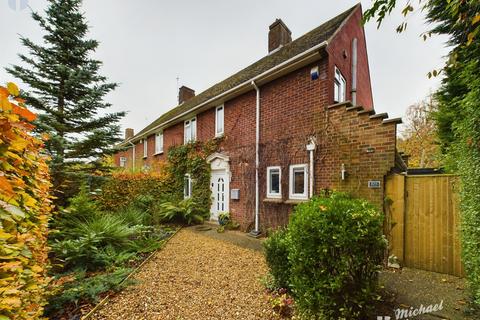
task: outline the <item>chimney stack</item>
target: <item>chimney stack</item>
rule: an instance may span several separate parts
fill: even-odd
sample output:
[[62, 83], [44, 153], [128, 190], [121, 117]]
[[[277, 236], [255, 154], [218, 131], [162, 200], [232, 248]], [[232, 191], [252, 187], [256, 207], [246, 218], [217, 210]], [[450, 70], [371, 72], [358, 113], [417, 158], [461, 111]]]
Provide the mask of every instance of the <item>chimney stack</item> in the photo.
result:
[[125, 131], [125, 141], [133, 137], [134, 135], [134, 129], [130, 128], [126, 128]]
[[291, 36], [291, 32], [285, 24], [281, 19], [276, 19], [276, 21], [269, 26], [268, 43], [268, 47], [269, 53], [291, 42], [292, 40]]
[[179, 92], [178, 99], [179, 104], [181, 104], [186, 101], [194, 97], [195, 95], [195, 91], [185, 86], [183, 86], [179, 88]]

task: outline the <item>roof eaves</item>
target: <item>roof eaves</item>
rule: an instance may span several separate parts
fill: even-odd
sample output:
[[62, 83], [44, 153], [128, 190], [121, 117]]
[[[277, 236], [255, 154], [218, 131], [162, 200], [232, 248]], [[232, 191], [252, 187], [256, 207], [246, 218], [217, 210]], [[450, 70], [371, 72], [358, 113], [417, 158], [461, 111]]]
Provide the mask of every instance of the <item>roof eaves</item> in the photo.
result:
[[[268, 75], [272, 71], [288, 62], [291, 62], [300, 56], [315, 50], [319, 47], [327, 46], [330, 40], [334, 38], [339, 31], [360, 5], [358, 4], [322, 24], [318, 27], [300, 37], [281, 49], [286, 50], [287, 60], [282, 61], [281, 52], [279, 57], [280, 63], [274, 65], [265, 71], [231, 87], [226, 90], [221, 89], [222, 85], [230, 86], [235, 77], [241, 77], [250, 67], [249, 71], [254, 73], [257, 68], [257, 64], [266, 63], [273, 54], [264, 57], [253, 64], [240, 71], [223, 81], [219, 82], [192, 99], [198, 98], [199, 102], [192, 101], [192, 105], [180, 105], [168, 111], [149, 124], [136, 135], [130, 139], [121, 143], [121, 145], [134, 142], [167, 125], [190, 113], [195, 111], [213, 101], [217, 100], [221, 97], [227, 96], [233, 92], [246, 86], [250, 85], [251, 81], [257, 81], [262, 76]], [[295, 50], [300, 48], [293, 47], [295, 43], [299, 43], [301, 48], [303, 46], [308, 46], [309, 37], [312, 37], [312, 32], [314, 37], [321, 35], [327, 36], [327, 38], [313, 46], [306, 49], [289, 58], [288, 57], [288, 50]], [[220, 92], [210, 97], [208, 95], [208, 91], [217, 89]], [[329, 33], [333, 27], [332, 35]], [[269, 63], [275, 63], [275, 59]], [[230, 80], [230, 84], [224, 82]], [[308, 42], [302, 44], [301, 41]], [[219, 85], [220, 88], [214, 88]], [[202, 101], [202, 98], [207, 99]]]

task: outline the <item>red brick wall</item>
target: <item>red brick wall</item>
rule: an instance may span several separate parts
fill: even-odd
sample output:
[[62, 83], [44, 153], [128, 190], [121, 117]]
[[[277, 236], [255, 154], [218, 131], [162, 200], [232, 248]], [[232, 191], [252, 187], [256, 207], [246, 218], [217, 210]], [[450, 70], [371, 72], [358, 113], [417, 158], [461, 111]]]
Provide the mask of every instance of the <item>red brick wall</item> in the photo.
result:
[[[351, 101], [352, 70], [351, 66], [352, 60], [352, 39], [357, 38], [357, 104], [369, 110], [373, 110], [373, 99], [372, 95], [367, 52], [365, 35], [364, 30], [361, 24], [362, 15], [360, 6], [358, 7], [332, 40], [326, 49], [330, 56], [329, 71], [329, 76], [332, 80], [332, 84], [329, 88], [329, 102], [333, 105], [333, 83], [334, 69], [335, 65], [339, 68], [346, 80], [347, 84], [347, 92], [346, 99]], [[346, 57], [344, 57], [344, 50], [346, 53]]]
[[[361, 17], [359, 10], [345, 25], [326, 51], [334, 55], [261, 86], [260, 151], [259, 183], [260, 195], [260, 222], [263, 229], [286, 224], [293, 205], [288, 203], [289, 165], [310, 163], [306, 146], [310, 137], [315, 137], [318, 146], [315, 152], [315, 194], [326, 188], [350, 191], [359, 196], [365, 197], [381, 207], [383, 199], [383, 189], [367, 189], [368, 180], [382, 180], [394, 164], [395, 138], [395, 123], [383, 124], [380, 118], [370, 119], [370, 113], [358, 113], [356, 109], [342, 105], [330, 107], [333, 103], [333, 68], [336, 64], [347, 78], [348, 100], [351, 87], [350, 64], [351, 38], [358, 37], [358, 72], [357, 101], [369, 109], [373, 108], [363, 30], [356, 25]], [[230, 214], [241, 224], [243, 231], [253, 227], [255, 196], [255, 130], [256, 92], [253, 90], [224, 103], [225, 134], [218, 151], [229, 156], [231, 175], [230, 189], [240, 189], [240, 200], [230, 200]], [[281, 203], [264, 202], [266, 196], [266, 167], [281, 165], [282, 196]], [[149, 155], [147, 162], [154, 158], [163, 160], [169, 147], [183, 143], [183, 121], [164, 130], [164, 155], [154, 156], [154, 135], [149, 140]], [[197, 115], [197, 139], [202, 142], [215, 137], [215, 107]], [[311, 81], [310, 69], [319, 66], [320, 78]], [[138, 165], [143, 164], [143, 147], [141, 143], [137, 146]], [[344, 182], [339, 178], [342, 162], [348, 174]], [[340, 56], [344, 47], [347, 52], [347, 60]]]
[[225, 136], [220, 146], [220, 152], [227, 154], [230, 158], [230, 166], [231, 176], [230, 189], [240, 189], [240, 200], [230, 200], [230, 212], [234, 219], [242, 225], [242, 229], [245, 230], [253, 224], [254, 218], [255, 188], [255, 123], [256, 101], [256, 94], [254, 90], [225, 103]]

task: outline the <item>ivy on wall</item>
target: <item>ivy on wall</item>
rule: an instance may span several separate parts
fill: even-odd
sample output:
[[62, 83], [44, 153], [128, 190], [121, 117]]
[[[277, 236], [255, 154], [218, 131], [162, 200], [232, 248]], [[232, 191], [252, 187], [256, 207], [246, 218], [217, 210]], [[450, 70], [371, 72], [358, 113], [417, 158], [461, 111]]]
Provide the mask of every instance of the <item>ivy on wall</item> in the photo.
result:
[[184, 179], [186, 174], [190, 174], [192, 181], [192, 198], [198, 206], [209, 212], [211, 204], [210, 177], [211, 172], [210, 167], [206, 160], [208, 156], [217, 150], [220, 139], [214, 139], [203, 142], [192, 142], [187, 144], [171, 147], [168, 152], [168, 172], [172, 177], [173, 185], [173, 197], [177, 200], [183, 199]]

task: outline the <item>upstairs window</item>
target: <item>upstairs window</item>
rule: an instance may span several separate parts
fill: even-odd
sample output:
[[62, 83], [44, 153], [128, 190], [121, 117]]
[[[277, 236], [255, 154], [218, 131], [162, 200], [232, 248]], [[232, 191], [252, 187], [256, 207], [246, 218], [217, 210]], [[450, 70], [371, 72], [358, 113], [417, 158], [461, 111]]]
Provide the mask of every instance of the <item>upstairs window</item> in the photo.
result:
[[148, 152], [148, 143], [146, 138], [144, 139], [143, 140], [143, 157], [146, 158], [147, 158]]
[[338, 103], [343, 102], [346, 100], [346, 81], [340, 71], [336, 66], [335, 68], [334, 89], [334, 102]]
[[159, 154], [163, 153], [163, 132], [160, 132], [156, 134], [155, 139], [155, 154]]
[[119, 163], [120, 167], [126, 167], [127, 159], [126, 157], [120, 157], [120, 161]]
[[184, 123], [184, 143], [188, 143], [196, 140], [196, 118], [192, 118], [194, 119], [186, 120]]
[[281, 198], [281, 169], [278, 165], [274, 167], [267, 167], [267, 197], [270, 198]]
[[192, 193], [192, 181], [191, 176], [190, 174], [186, 174], [184, 177], [184, 198], [187, 199], [191, 197]]
[[218, 137], [223, 135], [224, 133], [224, 105], [223, 105], [216, 107], [216, 117], [215, 136]]
[[308, 197], [307, 193], [308, 187], [308, 175], [307, 164], [301, 164], [297, 165], [291, 165], [290, 168], [289, 199], [307, 199]]

